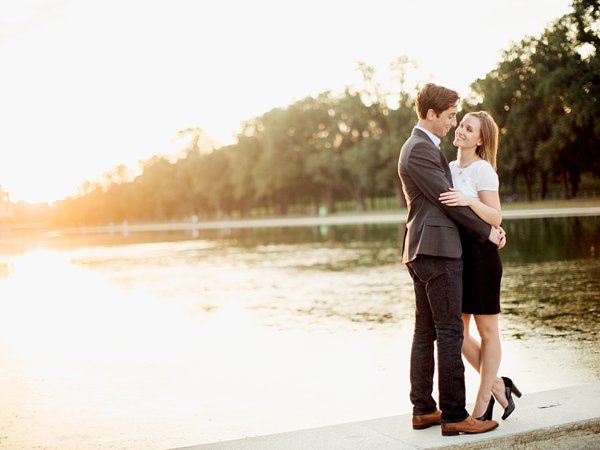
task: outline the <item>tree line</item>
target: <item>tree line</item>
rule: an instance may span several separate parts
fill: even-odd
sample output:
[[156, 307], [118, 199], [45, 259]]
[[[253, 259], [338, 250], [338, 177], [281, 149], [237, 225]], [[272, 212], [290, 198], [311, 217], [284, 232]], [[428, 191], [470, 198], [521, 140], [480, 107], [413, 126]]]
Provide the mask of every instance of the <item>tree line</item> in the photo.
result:
[[[406, 74], [415, 64], [406, 57], [400, 57], [392, 65], [398, 82], [395, 92], [384, 92], [375, 77], [375, 69], [359, 62], [363, 83], [358, 89], [347, 88], [342, 95], [324, 92], [315, 97], [309, 97], [283, 108], [277, 108], [246, 122], [233, 145], [215, 148], [199, 127], [180, 132], [189, 138], [189, 144], [178, 159], [156, 156], [143, 163], [141, 174], [131, 181], [127, 181], [126, 168], [118, 167], [106, 175], [104, 182], [85, 184], [78, 195], [56, 203], [52, 207], [53, 222], [61, 225], [180, 220], [187, 218], [242, 217], [257, 214], [284, 214], [292, 212], [314, 212], [321, 207], [332, 213], [341, 202], [351, 203], [359, 210], [366, 210], [379, 199], [393, 198], [395, 207], [405, 206], [397, 170], [397, 160], [400, 148], [411, 132], [416, 120], [413, 95], [405, 89]], [[554, 185], [566, 199], [576, 196], [583, 176], [596, 180], [600, 175], [600, 0], [574, 0], [570, 12], [547, 27], [539, 37], [527, 36], [504, 52], [496, 68], [472, 84], [473, 95], [462, 101], [462, 111], [485, 109], [493, 115], [501, 129], [498, 166], [503, 196], [524, 194], [531, 200], [537, 193], [544, 199]], [[456, 154], [448, 138], [441, 147], [450, 160]]]
[[501, 150], [497, 158], [503, 182], [515, 193], [521, 179], [530, 199], [533, 195], [533, 190], [537, 187], [543, 199], [547, 196], [550, 182], [558, 180], [562, 187], [563, 197], [569, 198], [577, 195], [583, 173], [600, 176], [600, 61], [600, 2], [596, 0], [575, 0], [572, 4], [572, 12], [562, 17], [550, 26], [538, 37], [527, 37], [505, 52], [497, 68], [471, 86], [481, 99], [474, 106], [491, 112], [501, 127]]

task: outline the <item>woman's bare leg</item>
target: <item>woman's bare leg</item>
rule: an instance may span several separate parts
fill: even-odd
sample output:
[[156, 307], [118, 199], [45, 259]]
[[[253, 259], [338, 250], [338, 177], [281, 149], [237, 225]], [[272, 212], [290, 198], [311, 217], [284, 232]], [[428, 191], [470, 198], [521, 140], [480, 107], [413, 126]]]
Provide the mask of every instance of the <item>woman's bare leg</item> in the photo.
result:
[[[498, 325], [498, 315], [475, 315], [475, 321], [481, 340], [479, 362], [480, 384], [472, 416], [479, 417], [484, 414], [491, 397], [493, 389], [498, 393], [498, 400], [504, 408], [506, 406], [505, 395], [499, 395], [502, 393], [504, 384], [497, 374], [500, 365], [501, 357], [501, 346]], [[498, 389], [497, 381], [501, 382], [501, 388]], [[497, 385], [495, 390], [494, 388], [495, 383]]]
[[464, 336], [462, 350], [463, 355], [468, 362], [473, 366], [478, 373], [480, 369], [480, 345], [478, 341], [472, 337], [469, 331], [470, 322], [472, 315], [468, 314], [463, 314], [462, 317], [464, 325]]
[[[478, 317], [492, 317], [492, 335], [494, 328], [496, 337], [492, 339], [497, 343], [489, 347], [492, 351], [491, 355], [492, 361], [492, 365], [483, 361], [490, 358], [490, 354], [484, 356], [482, 361], [482, 347], [479, 342], [469, 333], [470, 329], [471, 314], [462, 314], [464, 326], [464, 338], [462, 350], [464, 357], [469, 363], [480, 375], [483, 373], [473, 413], [474, 418], [482, 416], [486, 409], [490, 399], [489, 394], [493, 393], [497, 400], [504, 409], [508, 403], [506, 398], [504, 382], [497, 374], [501, 355], [501, 351], [497, 321], [497, 316], [475, 316], [476, 324]], [[487, 389], [487, 395], [483, 392], [489, 384], [490, 375], [488, 370], [495, 368], [495, 376], [491, 389]], [[493, 362], [494, 356], [494, 347], [498, 356], [497, 362]], [[490, 335], [489, 327], [485, 327], [484, 333], [488, 336]], [[487, 319], [483, 319], [479, 321], [483, 327]], [[485, 366], [482, 370], [482, 362]]]

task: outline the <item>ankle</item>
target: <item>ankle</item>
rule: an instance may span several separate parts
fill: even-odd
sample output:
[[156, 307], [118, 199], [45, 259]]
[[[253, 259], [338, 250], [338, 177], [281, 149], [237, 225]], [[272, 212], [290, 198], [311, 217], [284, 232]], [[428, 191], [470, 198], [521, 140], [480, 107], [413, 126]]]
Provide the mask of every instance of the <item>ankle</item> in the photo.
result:
[[487, 405], [490, 401], [492, 396], [492, 392], [490, 392], [485, 394], [479, 395], [477, 396], [475, 402], [476, 404], [483, 405], [487, 406]]
[[496, 381], [493, 386], [492, 389], [492, 393], [500, 405], [505, 409], [508, 404], [508, 400], [506, 396], [506, 392], [504, 383], [500, 378], [500, 381]]
[[493, 390], [489, 389], [491, 390], [482, 390], [478, 391], [476, 398], [476, 401], [479, 402], [487, 404], [495, 397]]

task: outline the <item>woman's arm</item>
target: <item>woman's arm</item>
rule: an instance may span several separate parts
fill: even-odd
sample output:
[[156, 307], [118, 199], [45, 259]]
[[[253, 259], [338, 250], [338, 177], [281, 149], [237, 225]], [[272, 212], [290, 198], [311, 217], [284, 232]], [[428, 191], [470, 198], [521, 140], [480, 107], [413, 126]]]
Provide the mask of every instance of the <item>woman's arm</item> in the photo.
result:
[[442, 204], [449, 206], [468, 206], [478, 216], [487, 223], [495, 227], [499, 227], [502, 221], [499, 195], [498, 191], [483, 190], [478, 192], [480, 200], [464, 195], [459, 189], [451, 188], [450, 191], [442, 193], [439, 198]]
[[408, 148], [409, 151], [405, 152], [406, 148], [402, 149], [399, 164], [399, 172], [405, 189], [412, 191], [417, 196], [423, 195], [428, 202], [438, 207], [440, 211], [462, 226], [465, 230], [479, 241], [483, 242], [488, 239], [497, 244], [498, 240], [497, 234], [490, 225], [480, 218], [469, 207], [453, 207], [447, 206], [437, 201], [440, 194], [447, 191], [452, 185], [446, 176], [440, 155], [440, 150], [423, 138], [422, 142], [417, 142], [412, 149]]

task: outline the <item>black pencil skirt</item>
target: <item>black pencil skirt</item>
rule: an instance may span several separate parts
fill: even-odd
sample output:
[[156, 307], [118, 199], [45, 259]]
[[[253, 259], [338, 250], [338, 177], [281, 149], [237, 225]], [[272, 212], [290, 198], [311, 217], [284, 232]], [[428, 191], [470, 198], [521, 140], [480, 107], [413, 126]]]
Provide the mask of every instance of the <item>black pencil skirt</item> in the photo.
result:
[[478, 241], [470, 235], [463, 232], [461, 236], [463, 251], [463, 299], [462, 312], [466, 314], [475, 314], [480, 315], [500, 313], [500, 287], [502, 275], [502, 265], [497, 246], [488, 240], [482, 243]]

